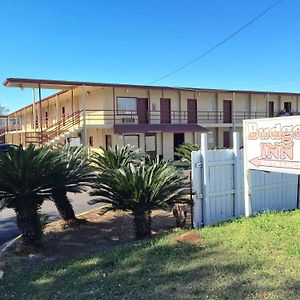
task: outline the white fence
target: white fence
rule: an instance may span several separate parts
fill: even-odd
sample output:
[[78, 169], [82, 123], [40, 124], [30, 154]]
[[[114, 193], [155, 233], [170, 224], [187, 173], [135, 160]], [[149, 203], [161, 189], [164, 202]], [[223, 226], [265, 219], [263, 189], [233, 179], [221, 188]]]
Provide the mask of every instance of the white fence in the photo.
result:
[[[243, 174], [243, 150], [239, 150], [239, 135], [234, 132], [234, 145], [233, 149], [216, 150], [208, 150], [207, 145], [207, 134], [202, 134], [201, 141], [201, 151], [196, 151], [192, 152], [192, 180], [194, 191], [194, 223], [195, 227], [205, 226], [210, 225], [244, 215], [244, 197]], [[253, 212], [260, 212], [270, 210], [289, 210], [297, 208], [297, 196], [298, 180], [297, 175], [284, 174], [280, 173], [271, 173], [260, 171], [251, 171], [251, 190], [250, 192]]]

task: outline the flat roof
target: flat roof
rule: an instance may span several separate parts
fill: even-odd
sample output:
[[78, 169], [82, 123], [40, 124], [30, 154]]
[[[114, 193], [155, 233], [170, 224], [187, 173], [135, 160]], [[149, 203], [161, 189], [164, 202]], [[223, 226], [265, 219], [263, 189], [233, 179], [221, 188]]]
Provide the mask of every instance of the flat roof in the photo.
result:
[[212, 89], [192, 87], [161, 86], [142, 85], [132, 84], [122, 84], [106, 83], [102, 83], [79, 81], [51, 80], [43, 79], [16, 78], [7, 78], [2, 84], [7, 87], [32, 88], [39, 88], [60, 90], [64, 90], [69, 89], [80, 86], [89, 86], [110, 87], [133, 88], [163, 89], [183, 90], [190, 91], [204, 92], [233, 93], [233, 92], [240, 93], [263, 94], [270, 94], [293, 95], [300, 95], [300, 93], [288, 92], [263, 91], [243, 90]]

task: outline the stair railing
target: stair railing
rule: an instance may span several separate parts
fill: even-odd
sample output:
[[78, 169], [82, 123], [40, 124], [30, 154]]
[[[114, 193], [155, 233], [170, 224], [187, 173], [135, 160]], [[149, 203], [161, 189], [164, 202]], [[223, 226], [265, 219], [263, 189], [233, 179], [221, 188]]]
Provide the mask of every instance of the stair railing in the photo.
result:
[[49, 142], [57, 137], [58, 137], [69, 131], [71, 128], [79, 124], [80, 124], [82, 117], [82, 111], [76, 111], [68, 116], [52, 125], [41, 132], [34, 132], [26, 133], [25, 136], [25, 141], [26, 145], [27, 145], [31, 143], [41, 145], [45, 143]]

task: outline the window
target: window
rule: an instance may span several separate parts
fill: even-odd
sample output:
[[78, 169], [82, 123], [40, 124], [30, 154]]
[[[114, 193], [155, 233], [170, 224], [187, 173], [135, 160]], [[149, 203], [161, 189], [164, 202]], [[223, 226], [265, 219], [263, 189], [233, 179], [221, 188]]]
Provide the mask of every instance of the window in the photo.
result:
[[118, 114], [129, 114], [136, 113], [137, 109], [137, 100], [136, 98], [118, 97], [117, 98], [117, 110]]
[[124, 146], [129, 145], [133, 146], [136, 149], [140, 148], [139, 147], [139, 135], [124, 135]]
[[153, 134], [145, 134], [145, 151], [148, 152], [156, 151], [156, 137], [155, 133]]

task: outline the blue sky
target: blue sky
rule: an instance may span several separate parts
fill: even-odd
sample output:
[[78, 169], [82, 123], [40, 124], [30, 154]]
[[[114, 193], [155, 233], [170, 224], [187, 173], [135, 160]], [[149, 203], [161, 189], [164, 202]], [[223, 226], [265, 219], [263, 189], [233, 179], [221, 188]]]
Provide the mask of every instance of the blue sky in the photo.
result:
[[[0, 17], [1, 32], [0, 61], [0, 77], [1, 81], [8, 77], [40, 78], [118, 83], [147, 84], [153, 81], [194, 58], [219, 42], [242, 26], [272, 4], [275, 0], [175, 0], [171, 1], [161, 0], [126, 0], [122, 1], [90, 0], [86, 1], [70, 0], [12, 0], [1, 2]], [[156, 84], [161, 85], [235, 89], [270, 90], [300, 92], [300, 55], [300, 0], [284, 0], [270, 12], [237, 36], [201, 60], [178, 73]], [[13, 111], [31, 102], [31, 91], [0, 86], [0, 103]]]

